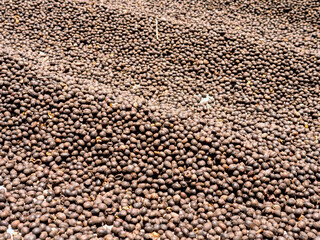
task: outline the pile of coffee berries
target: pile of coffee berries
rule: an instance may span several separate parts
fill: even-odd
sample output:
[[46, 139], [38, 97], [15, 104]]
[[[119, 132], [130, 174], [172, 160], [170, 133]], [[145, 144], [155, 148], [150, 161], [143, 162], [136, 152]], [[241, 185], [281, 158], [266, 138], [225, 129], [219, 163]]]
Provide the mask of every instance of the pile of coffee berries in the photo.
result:
[[281, 1], [226, 0], [200, 1], [153, 0], [129, 1], [113, 0], [3, 0], [0, 7], [0, 239], [27, 240], [85, 240], [90, 239], [123, 240], [187, 240], [194, 239], [207, 240], [253, 240], [264, 239], [297, 240], [320, 239], [320, 49], [320, 2], [315, 0]]

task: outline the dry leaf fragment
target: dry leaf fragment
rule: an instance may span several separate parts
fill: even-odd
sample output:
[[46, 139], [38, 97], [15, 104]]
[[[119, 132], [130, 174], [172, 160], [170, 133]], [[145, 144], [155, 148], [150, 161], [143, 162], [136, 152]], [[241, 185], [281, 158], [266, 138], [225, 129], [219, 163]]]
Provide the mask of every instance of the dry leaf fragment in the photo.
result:
[[152, 232], [151, 234], [151, 238], [159, 238], [160, 236], [160, 234], [156, 232]]
[[19, 23], [19, 19], [18, 15], [15, 15], [14, 17], [16, 25], [17, 24]]
[[51, 120], [54, 116], [49, 110], [48, 115]]
[[258, 229], [260, 230], [256, 231], [256, 234], [259, 234], [265, 230], [262, 229]]

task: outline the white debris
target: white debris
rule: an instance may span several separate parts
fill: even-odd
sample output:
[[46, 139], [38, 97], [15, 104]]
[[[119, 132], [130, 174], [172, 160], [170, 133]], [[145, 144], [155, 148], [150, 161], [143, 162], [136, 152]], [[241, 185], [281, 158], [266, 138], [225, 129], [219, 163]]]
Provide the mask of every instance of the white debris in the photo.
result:
[[138, 85], [135, 85], [131, 88], [136, 89], [137, 89], [141, 87], [141, 86], [137, 84]]
[[201, 99], [200, 104], [204, 103], [208, 103], [209, 101], [214, 99], [211, 95], [210, 97], [207, 93], [206, 97]]
[[7, 231], [7, 233], [9, 233], [11, 237], [11, 239], [13, 239], [13, 235], [17, 234], [17, 232], [15, 232], [11, 225], [9, 225]]
[[111, 230], [113, 226], [114, 225], [109, 225], [111, 226], [107, 225], [102, 226], [106, 229], [109, 229], [111, 232]]
[[12, 227], [10, 223], [7, 230], [7, 233], [12, 234], [15, 232]]
[[6, 193], [7, 190], [6, 189], [2, 184], [0, 187], [0, 190], [4, 190]]

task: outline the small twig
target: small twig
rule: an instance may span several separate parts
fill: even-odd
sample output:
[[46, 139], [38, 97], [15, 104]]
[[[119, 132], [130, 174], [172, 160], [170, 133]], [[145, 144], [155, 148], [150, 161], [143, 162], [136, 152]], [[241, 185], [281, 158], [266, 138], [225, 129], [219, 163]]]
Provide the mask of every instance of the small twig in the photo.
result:
[[158, 20], [156, 18], [156, 37], [157, 41], [159, 37], [158, 30]]

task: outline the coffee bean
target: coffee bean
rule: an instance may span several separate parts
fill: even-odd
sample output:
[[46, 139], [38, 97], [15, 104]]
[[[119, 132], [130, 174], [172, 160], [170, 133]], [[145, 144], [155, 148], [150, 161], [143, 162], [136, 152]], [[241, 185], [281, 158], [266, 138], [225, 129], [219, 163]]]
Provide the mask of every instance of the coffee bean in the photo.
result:
[[266, 1], [213, 1], [208, 4], [204, 1], [167, 2], [147, 1], [106, 2], [54, 1], [39, 2], [14, 0], [3, 5], [1, 14], [3, 41], [0, 47], [0, 231], [6, 240], [12, 238], [7, 231], [10, 226], [17, 232], [14, 239], [89, 239], [95, 236], [107, 239], [269, 239], [277, 238], [315, 239], [320, 233], [319, 196], [319, 138], [320, 114], [319, 99], [318, 6], [314, 1], [280, 2]]

